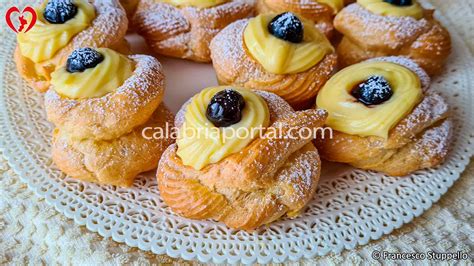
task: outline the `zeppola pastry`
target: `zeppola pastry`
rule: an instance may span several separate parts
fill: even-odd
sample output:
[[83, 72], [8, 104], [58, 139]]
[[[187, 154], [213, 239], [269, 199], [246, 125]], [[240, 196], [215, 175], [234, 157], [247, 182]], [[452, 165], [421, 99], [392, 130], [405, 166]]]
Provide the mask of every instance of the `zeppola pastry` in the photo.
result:
[[315, 142], [323, 158], [331, 161], [347, 163], [359, 168], [379, 171], [394, 176], [403, 176], [420, 169], [433, 167], [443, 162], [447, 154], [452, 134], [453, 127], [449, 114], [448, 106], [444, 99], [437, 93], [429, 90], [430, 80], [427, 74], [415, 63], [409, 59], [401, 57], [385, 57], [362, 62], [345, 68], [333, 76], [320, 91], [317, 97], [316, 107], [327, 110], [329, 114], [326, 125], [334, 130], [332, 138], [328, 139], [317, 138]]
[[385, 56], [405, 56], [413, 60], [431, 75], [440, 74], [451, 50], [451, 44], [449, 32], [433, 17], [434, 10], [426, 10], [415, 0], [358, 0], [356, 4], [351, 4], [338, 13], [334, 21], [335, 28], [344, 35], [344, 36], [337, 50], [341, 65], [345, 66], [357, 63], [370, 58]]
[[320, 176], [320, 162], [318, 153], [310, 138], [305, 138], [297, 134], [290, 134], [291, 130], [295, 132], [302, 128], [314, 129], [324, 124], [327, 115], [326, 111], [313, 109], [296, 112], [281, 98], [271, 93], [240, 88], [223, 86], [207, 88], [192, 98], [181, 108], [174, 123], [179, 129], [177, 143], [169, 146], [163, 155], [158, 166], [157, 176], [161, 198], [178, 214], [191, 219], [214, 219], [222, 222], [232, 228], [251, 230], [278, 219], [283, 215], [294, 216], [304, 207], [314, 194]]
[[171, 142], [171, 139], [147, 139], [141, 134], [144, 128], [164, 128], [173, 124], [173, 115], [162, 103], [164, 91], [164, 77], [160, 63], [152, 56], [138, 55], [126, 56], [107, 48], [81, 48], [76, 50], [69, 56], [65, 65], [56, 69], [51, 75], [51, 88], [45, 95], [45, 104], [48, 120], [55, 124], [52, 149], [53, 160], [60, 170], [72, 177], [92, 182], [122, 186], [130, 186], [138, 173], [150, 170], [155, 168], [162, 153]]
[[50, 75], [57, 67], [64, 64], [69, 54], [74, 50], [81, 47], [106, 47], [115, 49], [126, 53], [129, 48], [124, 38], [127, 28], [127, 19], [124, 10], [116, 0], [95, 0], [91, 3], [86, 0], [46, 0], [36, 9], [37, 21], [34, 27], [26, 33], [17, 33], [18, 45], [14, 56], [18, 71], [23, 78], [34, 88], [43, 93], [49, 88]]
[[316, 27], [330, 39], [334, 34], [333, 17], [347, 4], [348, 4], [354, 1], [350, 0], [275, 0], [257, 0], [257, 11], [259, 14], [270, 13], [278, 13], [288, 11], [301, 15], [301, 16], [314, 22]]
[[139, 34], [143, 36], [148, 44], [156, 53], [168, 56], [182, 58], [202, 62], [210, 62], [209, 48], [209, 44], [212, 38], [222, 29], [234, 21], [253, 15], [254, 9], [254, 4], [253, 0], [205, 0], [201, 1], [191, 0], [167, 0], [163, 1], [149, 0], [142, 0], [139, 4], [133, 20], [133, 26]]
[[263, 14], [251, 19], [241, 20], [233, 23], [220, 32], [211, 42], [211, 55], [213, 64], [219, 83], [223, 85], [235, 85], [250, 89], [269, 91], [276, 94], [284, 99], [297, 109], [308, 107], [312, 104], [318, 91], [331, 76], [337, 64], [337, 57], [333, 47], [324, 35], [316, 29], [311, 21], [301, 18], [290, 12], [279, 14]]

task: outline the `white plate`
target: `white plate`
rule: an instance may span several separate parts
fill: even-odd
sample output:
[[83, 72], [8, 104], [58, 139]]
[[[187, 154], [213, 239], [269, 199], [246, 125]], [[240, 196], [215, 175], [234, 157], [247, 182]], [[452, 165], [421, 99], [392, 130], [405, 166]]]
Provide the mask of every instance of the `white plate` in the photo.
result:
[[[344, 165], [324, 163], [322, 177], [315, 197], [301, 216], [292, 220], [284, 219], [251, 233], [233, 230], [219, 223], [208, 221], [194, 221], [176, 216], [160, 199], [153, 172], [139, 177], [131, 190], [82, 182], [66, 177], [53, 166], [49, 154], [51, 125], [46, 122], [41, 95], [28, 88], [16, 72], [12, 56], [15, 44], [15, 36], [10, 33], [2, 33], [3, 43], [0, 49], [0, 148], [12, 167], [29, 187], [68, 217], [105, 237], [111, 237], [116, 241], [158, 254], [165, 254], [186, 259], [196, 259], [202, 262], [234, 262], [251, 263], [282, 262], [289, 259], [296, 260], [354, 248], [387, 234], [418, 216], [440, 198], [460, 175], [473, 153], [472, 87], [474, 74], [471, 54], [455, 32], [451, 30], [454, 49], [446, 73], [433, 81], [432, 89], [439, 91], [447, 98], [452, 108], [455, 122], [455, 140], [446, 163], [436, 169], [423, 170], [404, 178], [389, 177], [381, 174], [353, 169]], [[166, 104], [176, 111], [184, 101], [204, 87], [217, 84], [211, 65], [193, 63], [175, 59], [161, 58], [167, 77]], [[133, 36], [134, 49], [146, 52], [146, 48]]]

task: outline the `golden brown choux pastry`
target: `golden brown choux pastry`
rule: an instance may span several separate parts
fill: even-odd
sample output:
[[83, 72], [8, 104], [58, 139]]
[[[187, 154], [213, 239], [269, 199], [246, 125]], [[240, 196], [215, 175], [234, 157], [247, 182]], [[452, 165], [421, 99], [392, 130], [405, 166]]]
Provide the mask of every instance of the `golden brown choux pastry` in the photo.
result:
[[[165, 79], [162, 67], [158, 60], [150, 56], [142, 55], [132, 55], [127, 57], [134, 65], [133, 73], [117, 88], [111, 88], [115, 90], [100, 97], [81, 99], [71, 98], [63, 95], [53, 86], [45, 95], [45, 106], [48, 120], [72, 137], [77, 139], [90, 138], [105, 140], [113, 139], [130, 132], [137, 126], [146, 122], [162, 101], [164, 93]], [[104, 75], [117, 75], [115, 71], [111, 70], [107, 72], [100, 72]], [[90, 81], [84, 80], [84, 86], [87, 90]], [[120, 69], [120, 65], [110, 67], [116, 71]], [[95, 79], [100, 78], [95, 75]], [[100, 63], [97, 67], [101, 67]]]
[[[154, 52], [168, 56], [186, 59], [201, 62], [210, 62], [209, 44], [213, 37], [223, 28], [234, 21], [251, 16], [254, 12], [254, 4], [253, 0], [232, 0], [228, 1], [224, 0], [210, 1], [175, 1], [180, 5], [173, 5], [173, 0], [163, 2], [152, 0], [142, 0], [139, 4], [132, 23], [137, 32], [144, 37], [147, 43]], [[196, 6], [199, 2], [203, 5], [209, 2], [214, 5], [203, 7]]]
[[126, 56], [108, 48], [80, 48], [75, 50], [69, 56], [65, 65], [57, 68], [51, 75], [51, 88], [45, 95], [45, 104], [48, 119], [55, 124], [56, 128], [53, 134], [53, 160], [60, 170], [72, 177], [96, 183], [123, 186], [131, 186], [137, 174], [154, 168], [166, 147], [172, 143], [172, 136], [163, 134], [158, 137], [144, 135], [145, 131], [171, 128], [174, 117], [162, 102], [164, 90], [164, 77], [161, 65], [154, 57], [143, 55]]
[[[291, 217], [296, 216], [313, 196], [320, 176], [320, 162], [318, 154], [310, 139], [300, 137], [296, 134], [290, 136], [290, 131], [298, 132], [301, 128], [315, 129], [323, 124], [328, 113], [322, 110], [310, 110], [295, 112], [283, 99], [271, 93], [241, 89], [237, 90], [244, 95], [246, 103], [244, 108], [257, 106], [256, 101], [249, 103], [248, 94], [253, 94], [268, 107], [268, 111], [253, 109], [246, 112], [243, 108], [242, 120], [235, 125], [239, 125], [253, 112], [258, 118], [251, 117], [250, 121], [258, 120], [263, 112], [268, 114], [267, 128], [261, 135], [257, 136], [241, 149], [210, 162], [215, 155], [222, 155], [222, 150], [206, 149], [207, 142], [202, 143], [204, 148], [197, 151], [198, 156], [192, 157], [197, 152], [192, 149], [200, 145], [192, 140], [183, 140], [169, 146], [160, 160], [157, 172], [160, 195], [168, 206], [178, 214], [191, 219], [214, 219], [236, 229], [251, 230], [274, 221], [286, 214]], [[182, 132], [185, 125], [200, 123], [206, 106], [212, 106], [213, 99], [208, 105], [210, 96], [226, 87], [216, 87], [210, 94], [208, 89], [196, 96], [183, 106], [175, 120], [176, 125]], [[232, 138], [230, 146], [235, 146], [236, 142]], [[271, 134], [279, 129], [281, 134]], [[203, 166], [201, 158], [205, 160], [207, 164]], [[228, 103], [223, 103], [233, 110]], [[213, 122], [206, 120], [208, 124]], [[228, 129], [220, 127], [224, 131]], [[194, 163], [198, 164], [197, 169]]]
[[[295, 109], [301, 109], [311, 106], [318, 91], [331, 76], [337, 65], [337, 56], [329, 41], [318, 31], [313, 27], [312, 34], [319, 35], [311, 52], [303, 45], [308, 45], [309, 41], [304, 41], [297, 44], [278, 39], [270, 34], [264, 29], [255, 29], [255, 35], [249, 34], [248, 39], [243, 36], [249, 30], [249, 22], [257, 20], [265, 14], [255, 18], [242, 20], [233, 23], [220, 32], [211, 42], [211, 55], [213, 64], [219, 83], [223, 85], [230, 84], [247, 88], [268, 91], [276, 94], [284, 99]], [[260, 48], [261, 59], [259, 60], [249, 51], [249, 42], [252, 47]], [[287, 52], [294, 46], [299, 52]], [[291, 67], [305, 66], [292, 72]], [[310, 26], [304, 28], [304, 32], [309, 32]], [[290, 48], [280, 49], [287, 44]], [[288, 62], [282, 67], [281, 61]], [[258, 26], [267, 28], [259, 22]], [[251, 39], [256, 38], [256, 45]], [[267, 48], [272, 45], [276, 47]], [[307, 25], [312, 25], [307, 21]], [[317, 57], [310, 56], [315, 54]]]
[[[117, 0], [94, 0], [91, 5], [87, 0], [66, 1], [62, 0], [45, 0], [42, 5], [36, 8], [38, 19], [35, 25], [28, 33], [18, 33], [18, 45], [15, 51], [14, 58], [19, 73], [32, 87], [41, 92], [45, 92], [49, 88], [50, 75], [57, 67], [64, 64], [67, 57], [73, 50], [82, 47], [109, 47], [127, 54], [129, 47], [124, 38], [128, 24], [125, 12]], [[77, 12], [72, 11], [64, 17], [51, 17], [49, 22], [45, 17], [46, 8], [64, 8], [64, 5]], [[51, 12], [56, 15], [61, 12]]]
[[120, 3], [124, 9], [127, 15], [129, 22], [130, 23], [132, 19], [138, 5], [139, 1], [140, 0], [120, 0]]
[[[334, 128], [332, 138], [317, 138], [315, 142], [323, 159], [331, 161], [347, 163], [359, 168], [379, 171], [392, 176], [405, 176], [417, 170], [436, 166], [443, 162], [447, 155], [452, 137], [453, 126], [449, 114], [448, 104], [438, 93], [429, 91], [429, 77], [417, 64], [408, 59], [399, 57], [388, 57], [378, 58], [351, 66], [334, 75], [320, 92], [317, 99], [317, 108], [327, 108], [329, 115], [326, 125]], [[381, 101], [385, 102], [370, 105], [367, 101]], [[382, 99], [391, 90], [393, 94], [386, 99]], [[374, 75], [379, 76], [375, 81]]]
[[69, 135], [58, 128], [54, 129], [52, 147], [52, 157], [55, 164], [58, 168], [69, 176], [85, 181], [90, 182], [127, 187], [131, 186], [136, 176], [140, 173], [155, 169], [162, 153], [172, 142], [170, 138], [161, 139], [143, 136], [144, 129], [151, 128], [172, 126], [174, 117], [170, 112], [162, 103], [146, 123], [135, 128], [130, 132], [112, 140], [82, 139], [84, 140], [71, 139]]
[[414, 0], [409, 12], [411, 16], [398, 13], [400, 9], [408, 7], [399, 7], [386, 3], [388, 10], [381, 10], [368, 6], [369, 10], [361, 4], [361, 0], [343, 9], [335, 18], [334, 25], [344, 36], [337, 49], [341, 66], [351, 65], [371, 58], [383, 56], [402, 56], [409, 57], [422, 67], [430, 75], [440, 74], [451, 51], [451, 42], [449, 33], [433, 16], [433, 10], [425, 10]]
[[298, 14], [314, 22], [316, 27], [325, 34], [328, 38], [332, 38], [334, 34], [333, 20], [335, 15], [346, 5], [354, 1], [349, 0], [312, 0], [308, 1], [306, 0], [257, 0], [257, 11], [259, 14], [266, 13], [277, 13], [286, 11], [290, 11]]

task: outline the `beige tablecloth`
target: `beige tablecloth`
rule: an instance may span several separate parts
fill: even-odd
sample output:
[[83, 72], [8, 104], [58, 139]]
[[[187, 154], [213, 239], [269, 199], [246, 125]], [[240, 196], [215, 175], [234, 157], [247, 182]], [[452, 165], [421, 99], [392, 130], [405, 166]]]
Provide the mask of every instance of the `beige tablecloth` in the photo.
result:
[[[96, 233], [90, 232], [83, 226], [79, 226], [56, 211], [43, 200], [32, 193], [7, 164], [2, 155], [0, 160], [0, 265], [7, 264], [21, 265], [28, 263], [35, 265], [42, 263], [51, 264], [122, 264], [185, 263], [193, 263], [174, 259], [164, 255], [160, 256], [105, 239]], [[472, 161], [462, 176], [440, 201], [418, 218], [387, 236], [351, 251], [345, 251], [338, 255], [331, 255], [310, 260], [302, 260], [299, 264], [330, 263], [341, 263], [356, 264], [364, 261], [377, 262], [369, 258], [373, 250], [424, 252], [431, 250], [439, 252], [453, 252], [460, 251], [472, 253], [474, 245], [474, 178], [474, 165]], [[432, 0], [433, 4], [443, 13], [469, 46], [470, 50], [474, 53], [474, 0]]]

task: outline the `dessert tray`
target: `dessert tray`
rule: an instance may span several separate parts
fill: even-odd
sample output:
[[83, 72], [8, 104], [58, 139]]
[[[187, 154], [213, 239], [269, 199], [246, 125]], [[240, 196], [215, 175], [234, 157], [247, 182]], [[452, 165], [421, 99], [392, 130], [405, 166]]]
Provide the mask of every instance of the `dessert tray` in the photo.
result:
[[[101, 235], [153, 253], [203, 262], [252, 263], [280, 262], [340, 252], [345, 249], [351, 249], [377, 239], [419, 216], [443, 195], [464, 170], [474, 152], [474, 126], [472, 104], [473, 100], [474, 68], [472, 55], [455, 31], [445, 22], [452, 35], [453, 51], [444, 74], [433, 80], [432, 89], [440, 92], [450, 103], [455, 124], [453, 145], [446, 162], [436, 169], [423, 170], [406, 177], [391, 177], [378, 173], [353, 169], [345, 165], [323, 162], [323, 171], [316, 195], [301, 215], [294, 219], [283, 219], [252, 232], [233, 230], [213, 221], [194, 221], [177, 216], [160, 199], [154, 172], [141, 175], [130, 189], [97, 185], [68, 178], [55, 168], [50, 158], [50, 143], [52, 127], [46, 120], [43, 105], [42, 95], [29, 88], [17, 73], [12, 55], [16, 44], [15, 34], [2, 32], [3, 41], [0, 51], [0, 148], [12, 167], [29, 187], [59, 211], [76, 222]], [[175, 112], [187, 99], [201, 88], [216, 84], [215, 75], [211, 65], [201, 64], [166, 58], [159, 58], [163, 65], [167, 76], [166, 104]], [[147, 52], [141, 40], [135, 36], [128, 36], [136, 52]]]

